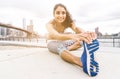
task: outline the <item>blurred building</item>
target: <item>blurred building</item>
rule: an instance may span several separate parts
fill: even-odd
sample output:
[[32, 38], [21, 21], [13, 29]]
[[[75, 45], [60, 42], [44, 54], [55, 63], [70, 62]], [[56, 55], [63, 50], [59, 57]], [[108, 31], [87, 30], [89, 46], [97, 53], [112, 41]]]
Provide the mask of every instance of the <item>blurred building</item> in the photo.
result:
[[0, 36], [1, 38], [12, 37], [26, 37], [28, 35], [26, 33], [19, 30], [14, 29], [12, 28], [8, 28], [0, 26]]
[[28, 39], [29, 38], [33, 38], [35, 33], [33, 27], [33, 22], [34, 21], [30, 20], [30, 23], [27, 27], [27, 31], [31, 32], [31, 34], [27, 34]]
[[99, 27], [96, 27], [95, 30], [95, 34], [96, 32], [97, 36], [102, 36], [102, 34], [99, 30]]
[[33, 27], [33, 22], [34, 21], [30, 20], [30, 23], [27, 27], [27, 31], [32, 32], [34, 32]]
[[120, 32], [118, 33], [112, 34], [112, 36], [120, 37]]
[[3, 37], [7, 35], [7, 28], [1, 27], [0, 28], [0, 36], [4, 36]]

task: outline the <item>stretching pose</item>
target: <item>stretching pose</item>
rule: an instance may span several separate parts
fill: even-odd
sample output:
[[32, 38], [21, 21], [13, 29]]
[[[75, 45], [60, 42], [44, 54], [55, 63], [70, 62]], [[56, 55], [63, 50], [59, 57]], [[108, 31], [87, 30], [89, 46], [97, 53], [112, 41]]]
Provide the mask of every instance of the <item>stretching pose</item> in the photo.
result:
[[[70, 15], [70, 14], [67, 9], [63, 4], [56, 4], [53, 11], [54, 19], [50, 20], [46, 25], [47, 30], [48, 32], [47, 39], [49, 39], [52, 41], [49, 41], [47, 46], [50, 52], [55, 53], [60, 55], [62, 59], [70, 63], [75, 64], [83, 68], [83, 71], [90, 76], [96, 76], [98, 73], [98, 67], [99, 67], [97, 62], [94, 59], [94, 53], [99, 47], [99, 43], [96, 38], [96, 34], [93, 32], [86, 32], [80, 28], [76, 26]], [[81, 57], [78, 57], [70, 53], [71, 50], [75, 50], [83, 46], [84, 48], [83, 53]], [[71, 28], [75, 33], [69, 34], [71, 33], [65, 33], [65, 31], [67, 28]]]

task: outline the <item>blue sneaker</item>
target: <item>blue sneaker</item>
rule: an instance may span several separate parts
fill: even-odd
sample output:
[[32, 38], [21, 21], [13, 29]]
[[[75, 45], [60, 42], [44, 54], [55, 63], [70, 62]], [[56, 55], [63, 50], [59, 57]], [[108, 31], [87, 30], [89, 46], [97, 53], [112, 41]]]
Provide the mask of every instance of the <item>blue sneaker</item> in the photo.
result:
[[83, 41], [84, 49], [83, 53], [81, 57], [81, 61], [83, 65], [83, 71], [90, 76], [96, 76], [98, 74], [99, 70], [99, 66], [97, 65], [99, 65], [94, 59], [94, 52], [98, 50], [99, 48], [99, 42], [97, 40], [93, 40], [91, 44], [87, 44], [84, 42]]
[[96, 39], [94, 40], [93, 40], [91, 44], [86, 44], [86, 47], [91, 56], [91, 58], [95, 59], [94, 58], [94, 56], [95, 50], [96, 52], [99, 48], [99, 43], [97, 39]]
[[92, 59], [91, 58], [90, 67], [90, 76], [96, 76], [98, 74], [99, 70], [99, 64], [95, 61]]

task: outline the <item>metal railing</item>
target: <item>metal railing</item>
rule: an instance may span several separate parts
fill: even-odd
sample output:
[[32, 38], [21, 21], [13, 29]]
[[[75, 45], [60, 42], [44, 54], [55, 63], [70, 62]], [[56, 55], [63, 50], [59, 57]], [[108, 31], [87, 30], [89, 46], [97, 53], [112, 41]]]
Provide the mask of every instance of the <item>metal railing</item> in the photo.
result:
[[102, 45], [103, 44], [105, 46], [118, 47], [120, 47], [120, 37], [113, 36], [108, 38], [107, 36], [107, 38], [101, 37], [98, 38], [98, 39]]
[[23, 42], [39, 42], [39, 38], [32, 38], [20, 37], [0, 37], [0, 41], [16, 41], [20, 42], [18, 41]]

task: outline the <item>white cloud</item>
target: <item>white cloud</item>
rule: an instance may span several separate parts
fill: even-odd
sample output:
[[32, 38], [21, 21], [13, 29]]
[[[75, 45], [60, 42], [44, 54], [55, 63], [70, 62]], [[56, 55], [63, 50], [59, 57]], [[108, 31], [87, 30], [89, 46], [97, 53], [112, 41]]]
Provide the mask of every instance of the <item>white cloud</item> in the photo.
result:
[[[53, 16], [52, 13], [53, 8], [56, 3], [62, 3], [67, 7], [69, 11], [72, 15], [73, 19], [76, 19], [77, 21], [77, 25], [86, 29], [87, 30], [91, 29], [92, 31], [95, 27], [99, 26], [101, 32], [105, 33], [107, 32], [111, 34], [112, 33], [120, 32], [119, 28], [120, 26], [119, 24], [120, 20], [120, 1], [118, 0], [81, 0], [77, 1], [73, 0], [68, 1], [68, 0], [34, 0], [0, 0], [0, 21], [5, 21], [3, 22], [11, 23], [17, 26], [21, 27], [22, 25], [22, 19], [25, 18], [26, 18], [27, 24], [29, 24], [29, 20], [31, 19], [35, 20], [33, 22], [35, 25], [35, 30], [43, 34], [43, 32], [39, 31], [39, 27], [45, 28], [41, 27], [45, 25], [44, 24], [50, 19], [46, 19], [45, 21], [45, 18], [49, 18], [50, 16], [51, 20]], [[116, 29], [115, 31], [112, 29]], [[106, 29], [108, 30], [105, 30]]]

